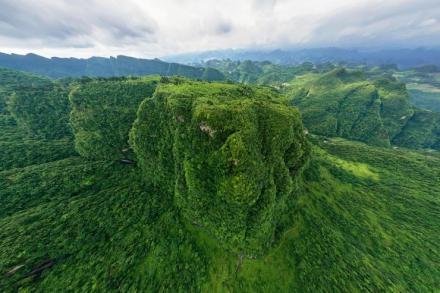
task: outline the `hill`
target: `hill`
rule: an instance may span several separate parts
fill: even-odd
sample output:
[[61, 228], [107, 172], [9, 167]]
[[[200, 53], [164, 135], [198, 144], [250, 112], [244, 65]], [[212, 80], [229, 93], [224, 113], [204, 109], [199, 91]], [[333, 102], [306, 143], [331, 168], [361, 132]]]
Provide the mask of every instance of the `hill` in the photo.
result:
[[418, 108], [438, 112], [440, 112], [440, 74], [436, 66], [425, 66], [420, 68], [415, 68], [412, 70], [401, 72], [396, 72], [394, 75], [401, 81], [406, 83], [410, 97], [411, 102]]
[[124, 56], [120, 56], [107, 58], [99, 57], [93, 57], [88, 59], [66, 58], [47, 58], [33, 54], [21, 55], [0, 53], [0, 67], [8, 68], [48, 76], [53, 78], [72, 77], [80, 77], [84, 76], [95, 77], [135, 76], [150, 75], [155, 75], [169, 76], [178, 75], [196, 79], [211, 80], [215, 80], [220, 81], [226, 79], [221, 73], [214, 69], [194, 67], [175, 63], [169, 63], [156, 59], [140, 59]]
[[322, 135], [344, 137], [350, 139], [366, 142], [373, 145], [384, 146], [394, 145], [412, 148], [429, 148], [440, 149], [440, 114], [426, 110], [421, 110], [411, 106], [409, 98], [405, 85], [390, 77], [377, 77], [369, 78], [361, 71], [339, 68], [324, 74], [310, 74], [294, 79], [287, 91], [292, 103], [301, 110], [304, 123], [310, 132]]
[[[267, 87], [193, 81], [181, 78], [148, 77], [74, 80], [68, 83], [45, 80], [40, 88], [37, 77], [15, 72], [14, 80], [35, 80], [32, 87], [14, 89], [8, 97], [8, 112], [2, 115], [0, 137], [7, 140], [8, 146], [0, 145], [0, 150], [15, 150], [15, 161], [9, 155], [0, 157], [0, 292], [54, 292], [65, 291], [88, 292], [216, 292], [431, 291], [440, 290], [440, 236], [436, 229], [440, 224], [440, 156], [438, 152], [376, 147], [357, 142], [307, 135], [298, 110], [274, 89]], [[361, 75], [337, 71], [328, 76], [320, 75], [323, 90], [332, 85], [370, 93], [375, 90], [386, 99], [402, 89], [398, 83], [368, 83]], [[61, 137], [50, 136], [45, 125], [58, 115], [63, 116], [61, 127], [66, 123], [72, 129]], [[34, 117], [46, 105], [47, 119], [14, 119], [14, 117]], [[9, 97], [20, 93], [21, 97], [10, 108]], [[16, 111], [24, 102], [29, 104], [23, 112]], [[67, 101], [69, 112], [61, 111]], [[385, 119], [382, 124], [396, 127]], [[19, 148], [24, 140], [26, 151]]]
[[440, 161], [437, 157], [401, 150], [388, 150], [340, 140], [331, 140], [314, 147], [311, 166], [305, 175], [305, 183], [285, 217], [290, 223], [272, 248], [263, 256], [244, 256], [231, 252], [197, 224], [182, 222], [178, 212], [172, 208], [172, 199], [144, 182], [137, 168], [113, 162], [91, 161], [75, 158], [0, 173], [0, 185], [2, 189], [0, 220], [2, 227], [0, 241], [3, 248], [0, 255], [2, 276], [0, 283], [3, 292], [11, 292], [19, 288], [34, 291], [56, 291], [68, 289], [79, 291], [199, 291], [280, 292], [331, 291], [429, 291], [440, 287], [440, 273], [436, 264], [440, 259], [436, 229], [439, 224]]
[[34, 164], [39, 164], [62, 159], [76, 154], [73, 147], [73, 138], [69, 123], [69, 117], [70, 109], [67, 97], [68, 89], [65, 85], [43, 77], [7, 69], [0, 69], [0, 170], [5, 170], [13, 168], [19, 168]]
[[248, 60], [240, 61], [233, 61], [229, 59], [225, 60], [220, 60], [214, 59], [203, 62], [199, 65], [209, 68], [213, 68], [218, 70], [224, 74], [228, 80], [248, 84], [255, 84], [270, 85], [279, 87], [284, 83], [292, 80], [296, 76], [311, 72], [320, 72], [328, 68], [333, 69], [334, 65], [328, 64], [315, 66], [310, 63], [306, 63], [296, 66], [291, 66], [279, 65], [266, 61], [261, 62]]

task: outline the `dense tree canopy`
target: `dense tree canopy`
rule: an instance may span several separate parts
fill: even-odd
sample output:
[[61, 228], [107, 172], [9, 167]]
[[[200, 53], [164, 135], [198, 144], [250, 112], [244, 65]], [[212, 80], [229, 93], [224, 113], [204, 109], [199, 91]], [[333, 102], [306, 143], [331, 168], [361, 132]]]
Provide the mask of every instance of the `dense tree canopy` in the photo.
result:
[[90, 158], [110, 158], [117, 159], [126, 157], [129, 153], [128, 136], [129, 131], [136, 116], [136, 112], [142, 100], [152, 95], [159, 81], [159, 77], [147, 77], [145, 78], [128, 78], [92, 80], [84, 80], [73, 87], [70, 97], [70, 101], [72, 109], [70, 120], [75, 136], [75, 147], [80, 155]]
[[0, 115], [11, 115], [20, 126], [28, 131], [30, 135], [49, 139], [58, 138], [69, 136], [71, 132], [68, 123], [68, 119], [70, 111], [67, 98], [68, 92], [66, 86], [46, 78], [33, 75], [12, 70], [0, 68]]
[[131, 142], [140, 164], [144, 168], [146, 176], [175, 195], [175, 201], [185, 219], [189, 222], [203, 227], [231, 248], [241, 251], [258, 251], [270, 245], [275, 229], [286, 206], [286, 200], [292, 196], [299, 176], [308, 156], [308, 146], [297, 110], [282, 103], [277, 96], [266, 90], [253, 89], [245, 86], [188, 82], [183, 81], [176, 83], [161, 84], [152, 98], [146, 99], [141, 105], [131, 135]]
[[[289, 98], [280, 96], [275, 88], [226, 83], [212, 83], [169, 77], [52, 80], [0, 69], [0, 97], [9, 108], [0, 114], [0, 292], [364, 292], [431, 292], [440, 289], [440, 233], [440, 153], [434, 150], [374, 147], [395, 144], [415, 148], [440, 148], [438, 113], [408, 106], [405, 88], [378, 68], [366, 75], [339, 69], [324, 75], [316, 72], [318, 66], [304, 64], [315, 73], [298, 77], [287, 87]], [[303, 128], [299, 111], [292, 106], [291, 97], [304, 110], [304, 120], [311, 133]], [[266, 61], [259, 64], [245, 64], [246, 70], [271, 66]], [[60, 129], [72, 128], [74, 136], [59, 137]], [[329, 135], [347, 136], [369, 144], [334, 138]], [[328, 136], [315, 135], [319, 130]], [[70, 108], [66, 98], [70, 91]]]

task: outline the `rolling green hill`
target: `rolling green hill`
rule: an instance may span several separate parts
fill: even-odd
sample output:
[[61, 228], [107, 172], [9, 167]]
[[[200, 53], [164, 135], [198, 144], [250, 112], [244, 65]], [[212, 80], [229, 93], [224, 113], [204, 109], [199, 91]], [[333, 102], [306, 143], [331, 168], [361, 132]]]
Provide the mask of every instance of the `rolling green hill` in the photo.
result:
[[[30, 87], [8, 89], [5, 82], [7, 112], [0, 116], [0, 292], [388, 292], [432, 292], [440, 289], [440, 233], [440, 152], [380, 147], [352, 141], [309, 134], [303, 128], [299, 111], [273, 88], [221, 83], [198, 82], [180, 78], [151, 78], [82, 79], [66, 82], [46, 80], [40, 87], [35, 79]], [[317, 111], [338, 106], [341, 133], [357, 134], [348, 126], [357, 112], [364, 113], [354, 128], [369, 134], [367, 143], [387, 146], [397, 138], [408, 139], [402, 145], [409, 144], [421, 135], [419, 125], [424, 124], [424, 138], [433, 140], [435, 115], [409, 107], [403, 86], [391, 80], [369, 80], [358, 74], [338, 70], [326, 75], [308, 75], [296, 80], [294, 101], [316, 109], [316, 116], [304, 109], [303, 119], [307, 126], [310, 117], [319, 117], [316, 121], [331, 124], [331, 115]], [[408, 113], [411, 117], [397, 121], [393, 118]], [[12, 80], [31, 77], [16, 73]], [[310, 101], [325, 94], [327, 101]], [[49, 124], [60, 134], [52, 137]], [[54, 117], [59, 117], [59, 124], [52, 124]]]
[[372, 145], [383, 146], [395, 145], [412, 148], [431, 148], [438, 149], [440, 141], [440, 114], [426, 110], [422, 111], [412, 107], [404, 84], [397, 81], [391, 77], [367, 78], [363, 72], [339, 68], [324, 74], [310, 74], [299, 77], [293, 80], [287, 94], [292, 99], [292, 103], [300, 109], [303, 117], [304, 124], [310, 132], [321, 135], [342, 137], [365, 142]]
[[296, 76], [311, 72], [315, 72], [315, 73], [328, 71], [334, 69], [336, 66], [330, 63], [326, 63], [315, 65], [307, 62], [299, 65], [293, 66], [275, 64], [267, 61], [262, 62], [247, 60], [242, 61], [222, 60], [213, 59], [203, 63], [200, 65], [209, 68], [213, 68], [218, 70], [223, 73], [228, 80], [248, 84], [255, 84], [270, 85], [278, 87], [282, 87], [284, 83], [291, 81]]

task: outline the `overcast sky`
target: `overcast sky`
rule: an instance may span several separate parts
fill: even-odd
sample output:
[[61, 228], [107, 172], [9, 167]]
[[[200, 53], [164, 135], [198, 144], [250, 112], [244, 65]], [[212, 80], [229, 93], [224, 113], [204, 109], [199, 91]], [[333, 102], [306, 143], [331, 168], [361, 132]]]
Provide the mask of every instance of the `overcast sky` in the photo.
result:
[[440, 0], [122, 0], [0, 0], [0, 52], [28, 53], [32, 52], [47, 56], [73, 56], [77, 57], [127, 55], [149, 58], [186, 52], [233, 48], [333, 47], [387, 47], [392, 46], [411, 47], [440, 45]]

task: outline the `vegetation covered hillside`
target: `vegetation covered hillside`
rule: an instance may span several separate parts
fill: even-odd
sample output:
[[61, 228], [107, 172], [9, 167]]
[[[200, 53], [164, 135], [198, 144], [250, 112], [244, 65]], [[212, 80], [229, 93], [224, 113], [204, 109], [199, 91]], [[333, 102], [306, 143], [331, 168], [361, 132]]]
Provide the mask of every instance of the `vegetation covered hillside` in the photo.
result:
[[16, 167], [23, 167], [34, 164], [38, 164], [66, 158], [75, 154], [72, 135], [69, 124], [69, 103], [67, 97], [68, 90], [66, 86], [46, 78], [6, 69], [0, 69], [0, 102], [3, 106], [0, 115], [0, 170], [5, 170]]
[[185, 220], [201, 227], [224, 244], [222, 245], [244, 255], [259, 253], [272, 244], [275, 231], [280, 225], [288, 203], [298, 187], [298, 178], [308, 158], [308, 146], [297, 110], [287, 106], [278, 96], [266, 90], [237, 85], [185, 82], [178, 80], [159, 86], [152, 98], [144, 100], [139, 109], [137, 118], [132, 130], [130, 140], [138, 159], [140, 165], [149, 181], [174, 193], [175, 204], [179, 207], [180, 213]]
[[300, 109], [302, 113], [304, 124], [310, 132], [322, 135], [344, 137], [350, 139], [362, 141], [373, 145], [386, 146], [392, 144], [412, 148], [431, 148], [438, 149], [440, 140], [440, 115], [427, 110], [422, 111], [411, 106], [405, 84], [401, 83], [390, 77], [368, 78], [360, 71], [351, 71], [343, 68], [339, 68], [324, 74], [309, 74], [294, 79], [288, 91], [288, 95], [292, 98], [292, 103]]
[[132, 124], [136, 117], [136, 113], [140, 103], [145, 99], [152, 96], [160, 79], [157, 75], [152, 77], [135, 78], [91, 79], [83, 79], [73, 84], [69, 99], [72, 109], [70, 116], [70, 121], [75, 137], [75, 147], [79, 154], [85, 157], [91, 158], [112, 159], [120, 159], [129, 156], [128, 135]]
[[120, 56], [107, 58], [99, 57], [94, 57], [87, 59], [65, 58], [47, 58], [33, 54], [21, 55], [0, 53], [0, 67], [2, 67], [34, 73], [54, 78], [71, 77], [80, 77], [84, 76], [95, 77], [139, 76], [155, 74], [165, 76], [171, 76], [178, 75], [196, 79], [211, 80], [215, 80], [220, 81], [225, 79], [224, 75], [212, 68], [203, 68], [184, 65], [176, 63], [170, 63], [155, 59], [151, 60], [147, 59], [140, 59], [124, 56]]
[[249, 292], [384, 291], [408, 291], [429, 292], [440, 288], [438, 233], [436, 229], [439, 224], [440, 162], [438, 157], [400, 150], [388, 150], [345, 141], [334, 140], [320, 143], [326, 148], [314, 147], [312, 164], [305, 176], [306, 182], [285, 217], [291, 223], [274, 246], [263, 256], [243, 256], [228, 250], [201, 227], [194, 223], [182, 222], [178, 212], [172, 207], [172, 198], [145, 183], [138, 168], [113, 162], [91, 161], [75, 158], [0, 173], [1, 199], [0, 264], [2, 292], [13, 292], [20, 288], [38, 292], [53, 292], [64, 290], [79, 292], [101, 291], [112, 292], [144, 291]]
[[303, 63], [299, 65], [293, 66], [282, 65], [276, 64], [266, 61], [261, 62], [248, 60], [241, 61], [223, 60], [213, 59], [215, 60], [209, 60], [201, 64], [203, 66], [216, 69], [223, 73], [228, 80], [248, 84], [254, 84], [271, 85], [280, 88], [287, 82], [291, 81], [296, 76], [312, 72], [316, 73], [328, 71], [334, 69], [336, 66], [330, 63], [326, 63], [315, 65], [311, 63]]
[[[89, 79], [58, 82], [48, 80], [49, 87], [27, 87], [8, 113], [2, 114], [0, 124], [0, 292], [373, 292], [430, 292], [440, 290], [440, 233], [440, 154], [434, 150], [421, 151], [377, 147], [341, 139], [331, 139], [305, 133], [298, 110], [271, 88], [152, 76], [139, 78]], [[358, 75], [334, 76], [330, 82], [344, 90], [348, 87], [359, 93], [354, 95], [364, 102], [361, 92], [385, 100], [401, 89], [399, 84], [377, 81], [373, 84], [358, 80]], [[46, 137], [49, 128], [44, 125], [59, 116], [71, 131], [62, 137]], [[13, 118], [41, 115], [31, 109], [45, 109], [48, 120]], [[402, 126], [382, 118], [382, 126], [388, 133]], [[19, 92], [15, 88], [8, 97], [6, 104]], [[407, 107], [412, 116], [418, 115], [418, 110]], [[26, 77], [16, 72], [16, 80]]]

